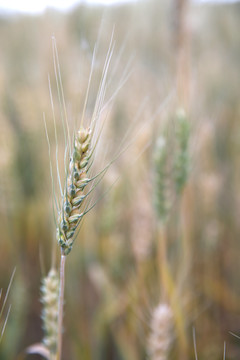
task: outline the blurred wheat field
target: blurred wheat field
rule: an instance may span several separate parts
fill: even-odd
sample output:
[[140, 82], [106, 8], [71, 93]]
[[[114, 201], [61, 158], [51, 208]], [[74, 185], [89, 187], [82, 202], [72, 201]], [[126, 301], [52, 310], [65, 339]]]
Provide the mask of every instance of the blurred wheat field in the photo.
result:
[[[224, 342], [226, 342], [226, 359], [237, 359], [240, 355], [240, 340], [230, 333], [240, 335], [240, 285], [239, 281], [240, 227], [239, 217], [240, 209], [240, 106], [239, 102], [240, 86], [240, 4], [211, 5], [173, 1], [143, 0], [133, 4], [118, 5], [111, 7], [80, 5], [67, 13], [48, 10], [42, 15], [0, 16], [0, 125], [0, 212], [0, 287], [6, 292], [12, 272], [17, 267], [8, 300], [12, 308], [0, 345], [0, 359], [41, 359], [36, 355], [25, 355], [25, 348], [43, 339], [40, 296], [41, 280], [50, 268], [55, 227], [52, 211], [52, 195], [47, 141], [43, 121], [43, 111], [46, 118], [53, 155], [55, 150], [54, 130], [48, 83], [48, 74], [51, 81], [56, 114], [60, 159], [64, 152], [64, 147], [54, 70], [51, 37], [56, 37], [68, 118], [71, 126], [81, 118], [95, 43], [99, 42], [87, 113], [91, 112], [113, 28], [115, 45], [112, 70], [107, 97], [117, 89], [125, 69], [129, 69], [129, 78], [119, 90], [108, 112], [104, 133], [106, 144], [96, 158], [96, 166], [100, 168], [104, 157], [109, 162], [129, 130], [132, 140], [131, 145], [111, 167], [97, 189], [96, 198], [109, 190], [86, 217], [66, 266], [66, 295], [64, 312], [63, 359], [137, 360], [142, 359], [194, 359], [193, 329], [195, 329], [198, 359], [223, 359]], [[155, 205], [157, 195], [154, 179], [154, 154], [158, 137], [164, 134], [169, 136], [168, 156], [172, 156], [175, 126], [174, 117], [179, 106], [184, 108], [190, 123], [189, 156], [189, 176], [181, 194], [172, 199], [172, 175], [167, 171], [170, 180], [170, 192], [166, 199], [172, 203], [167, 219], [159, 223]], [[166, 325], [166, 331], [160, 331], [157, 339], [168, 348], [167, 355], [154, 357], [149, 349], [155, 340], [151, 332]], [[152, 314], [165, 315], [161, 321], [152, 321]]]

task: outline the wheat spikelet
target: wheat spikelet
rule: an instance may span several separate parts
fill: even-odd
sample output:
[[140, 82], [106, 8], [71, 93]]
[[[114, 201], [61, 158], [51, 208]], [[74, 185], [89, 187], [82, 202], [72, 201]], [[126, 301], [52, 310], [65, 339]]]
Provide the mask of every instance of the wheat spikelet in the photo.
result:
[[81, 128], [75, 137], [73, 153], [70, 160], [68, 173], [62, 207], [59, 213], [57, 232], [57, 239], [65, 255], [66, 255], [71, 251], [75, 232], [80, 221], [83, 216], [83, 212], [81, 212], [81, 206], [86, 195], [83, 190], [90, 181], [87, 176], [89, 161], [91, 154], [91, 128]]
[[150, 325], [151, 332], [148, 341], [148, 352], [150, 360], [167, 360], [169, 351], [173, 336], [172, 337], [173, 319], [173, 314], [171, 309], [168, 305], [164, 303], [160, 303], [154, 310], [152, 314]]
[[56, 354], [57, 348], [57, 343], [58, 321], [58, 312], [59, 290], [59, 278], [57, 273], [55, 269], [51, 269], [47, 276], [43, 280], [41, 289], [42, 295], [41, 301], [43, 304], [42, 318], [43, 322], [43, 326], [44, 334], [43, 343], [50, 353], [52, 355]]

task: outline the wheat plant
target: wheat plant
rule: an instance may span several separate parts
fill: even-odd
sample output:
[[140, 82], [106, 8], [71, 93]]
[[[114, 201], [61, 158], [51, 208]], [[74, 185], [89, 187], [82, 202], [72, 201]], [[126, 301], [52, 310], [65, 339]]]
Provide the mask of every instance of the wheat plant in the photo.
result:
[[[171, 340], [174, 337], [169, 333], [171, 328], [173, 331], [173, 318], [176, 320], [175, 325], [184, 347], [186, 347], [186, 343], [182, 305], [178, 298], [181, 298], [182, 288], [183, 283], [181, 278], [183, 265], [176, 256], [173, 258], [168, 242], [169, 236], [168, 225], [175, 214], [178, 223], [179, 221], [178, 217], [181, 212], [179, 205], [183, 197], [184, 190], [186, 186], [189, 176], [189, 170], [190, 156], [189, 151], [190, 129], [190, 124], [185, 112], [183, 109], [179, 109], [174, 113], [173, 121], [164, 130], [157, 140], [154, 156], [154, 199], [158, 233], [156, 247], [159, 277], [159, 287], [161, 290], [161, 299], [160, 304], [153, 312], [150, 326], [151, 330], [149, 345], [150, 358], [154, 360], [167, 359], [167, 355]], [[176, 245], [184, 254], [184, 234], [181, 233], [181, 227], [179, 226], [175, 237], [180, 237], [181, 241]], [[186, 276], [184, 272], [184, 281]]]
[[108, 75], [114, 47], [112, 36], [104, 64], [93, 110], [89, 121], [85, 120], [90, 116], [86, 115], [90, 88], [95, 64], [96, 48], [94, 51], [87, 89], [80, 123], [70, 136], [70, 128], [67, 116], [56, 43], [53, 37], [53, 47], [54, 67], [62, 118], [62, 125], [65, 141], [65, 152], [63, 161], [64, 167], [64, 178], [61, 180], [58, 152], [58, 142], [53, 98], [50, 81], [49, 82], [50, 95], [55, 129], [56, 151], [56, 167], [58, 191], [56, 189], [51, 158], [51, 146], [45, 116], [44, 121], [50, 157], [50, 169], [52, 181], [56, 228], [56, 238], [60, 251], [60, 265], [56, 267], [54, 253], [51, 270], [43, 280], [43, 284], [41, 289], [43, 309], [42, 314], [44, 337], [42, 343], [31, 346], [27, 349], [28, 353], [38, 353], [50, 360], [62, 360], [63, 311], [64, 303], [65, 269], [66, 259], [70, 253], [79, 232], [82, 221], [85, 215], [95, 206], [99, 199], [93, 200], [92, 193], [103, 178], [110, 166], [120, 155], [123, 150], [123, 141], [119, 152], [96, 173], [94, 173], [94, 158], [99, 147], [99, 143], [107, 113], [106, 109], [111, 103], [119, 89], [128, 77], [127, 72], [123, 74], [119, 86], [107, 100], [106, 93], [109, 82]]

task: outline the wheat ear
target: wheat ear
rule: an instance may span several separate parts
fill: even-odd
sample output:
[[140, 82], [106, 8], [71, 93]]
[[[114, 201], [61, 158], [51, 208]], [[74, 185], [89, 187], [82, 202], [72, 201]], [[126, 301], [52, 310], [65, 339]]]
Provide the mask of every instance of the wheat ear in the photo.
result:
[[148, 354], [150, 360], [167, 360], [173, 336], [172, 334], [173, 324], [173, 314], [170, 306], [164, 303], [160, 303], [153, 311], [150, 324], [150, 334], [148, 340]]
[[165, 136], [161, 135], [157, 140], [156, 147], [154, 155], [155, 177], [155, 195], [154, 199], [155, 207], [157, 215], [159, 222], [164, 223], [167, 218], [169, 210], [168, 197], [167, 199], [168, 193], [167, 185], [168, 179], [167, 169], [168, 151], [168, 145]]
[[84, 193], [84, 189], [90, 180], [88, 179], [87, 175], [90, 157], [91, 157], [91, 132], [90, 128], [84, 128], [82, 127], [75, 136], [73, 153], [70, 160], [68, 173], [65, 188], [62, 207], [59, 213], [59, 216], [57, 230], [57, 239], [64, 255], [68, 255], [72, 248], [75, 232], [78, 225], [85, 211], [81, 211], [83, 201], [86, 196]]
[[176, 132], [176, 137], [177, 147], [174, 162], [174, 171], [176, 194], [180, 195], [184, 189], [185, 186], [188, 179], [189, 171], [189, 161], [190, 163], [189, 154], [189, 149], [190, 127], [190, 123], [183, 108], [181, 108], [176, 111], [175, 118]]
[[43, 280], [41, 290], [42, 295], [41, 300], [43, 307], [42, 315], [44, 335], [43, 342], [45, 346], [49, 351], [51, 359], [55, 359], [56, 357], [57, 347], [58, 311], [59, 284], [59, 278], [57, 273], [55, 269], [51, 269], [48, 274]]

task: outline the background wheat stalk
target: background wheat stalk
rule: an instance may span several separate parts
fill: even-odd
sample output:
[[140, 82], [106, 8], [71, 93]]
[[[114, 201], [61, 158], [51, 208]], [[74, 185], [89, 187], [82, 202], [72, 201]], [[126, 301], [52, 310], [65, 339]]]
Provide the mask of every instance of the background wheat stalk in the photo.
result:
[[[150, 326], [151, 328], [151, 334], [149, 340], [149, 349], [152, 359], [157, 360], [167, 359], [168, 350], [170, 343], [168, 340], [169, 323], [173, 322], [169, 319], [175, 317], [175, 325], [181, 339], [182, 352], [184, 353], [187, 345], [185, 333], [185, 320], [183, 314], [181, 302], [178, 299], [184, 291], [184, 285], [188, 273], [185, 268], [183, 272], [181, 263], [176, 265], [171, 258], [172, 254], [169, 244], [169, 234], [168, 225], [175, 212], [175, 221], [177, 221], [180, 238], [179, 247], [179, 255], [181, 251], [185, 267], [187, 262], [185, 241], [178, 217], [182, 211], [180, 206], [189, 176], [190, 153], [189, 149], [190, 129], [190, 123], [183, 109], [179, 109], [174, 113], [174, 117], [167, 117], [169, 122], [158, 139], [156, 145], [154, 160], [154, 170], [155, 179], [154, 196], [158, 234], [156, 246], [162, 303], [153, 312]], [[171, 306], [166, 305], [165, 302], [170, 304]]]

